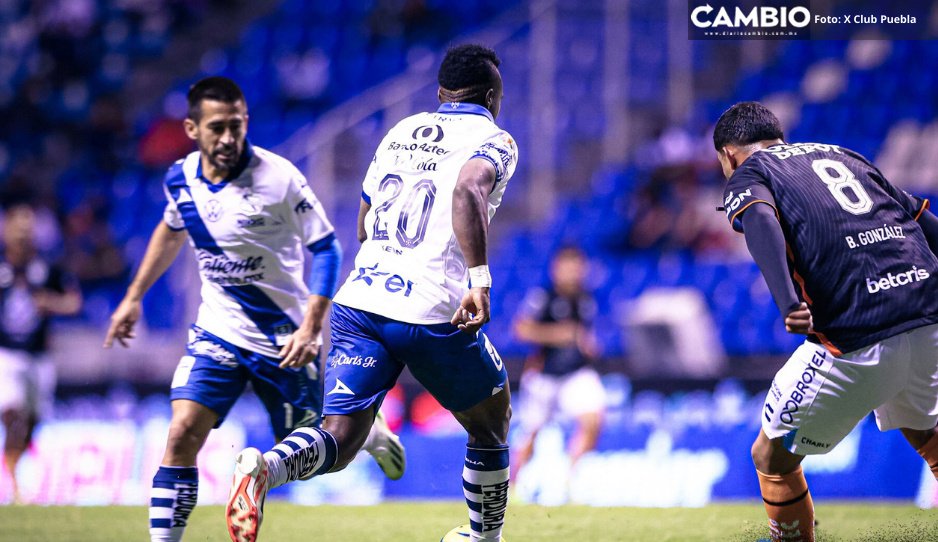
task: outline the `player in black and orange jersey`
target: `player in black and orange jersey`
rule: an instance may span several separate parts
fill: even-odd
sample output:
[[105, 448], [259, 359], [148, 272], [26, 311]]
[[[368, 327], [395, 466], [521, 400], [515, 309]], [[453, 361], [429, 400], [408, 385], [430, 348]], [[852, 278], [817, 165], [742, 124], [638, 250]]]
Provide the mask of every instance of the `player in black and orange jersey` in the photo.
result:
[[938, 330], [938, 219], [928, 209], [929, 203], [892, 186], [875, 166], [855, 152], [832, 144], [786, 143], [778, 119], [758, 102], [742, 102], [723, 113], [714, 130], [714, 144], [726, 178], [724, 208], [734, 229], [746, 235], [747, 246], [762, 272], [790, 332], [808, 336], [775, 377], [765, 403], [761, 431], [751, 450], [774, 540], [814, 540], [814, 508], [800, 464], [805, 455], [828, 453], [872, 410], [880, 430], [899, 429], [938, 475]]

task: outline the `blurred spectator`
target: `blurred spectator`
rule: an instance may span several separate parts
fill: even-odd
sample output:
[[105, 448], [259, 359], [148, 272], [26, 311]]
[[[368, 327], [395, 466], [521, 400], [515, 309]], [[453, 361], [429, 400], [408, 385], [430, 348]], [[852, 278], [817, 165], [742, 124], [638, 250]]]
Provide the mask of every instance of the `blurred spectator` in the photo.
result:
[[54, 398], [55, 368], [52, 362], [42, 356], [48, 347], [48, 332], [50, 316], [75, 315], [80, 309], [82, 301], [76, 281], [58, 266], [50, 264], [39, 255], [33, 241], [36, 224], [36, 213], [31, 205], [23, 201], [7, 201], [2, 228], [3, 252], [0, 261], [0, 417], [5, 428], [4, 465], [12, 481], [14, 502], [21, 503], [16, 478], [16, 465], [28, 448], [38, 421], [49, 414]]
[[105, 207], [99, 200], [93, 199], [80, 204], [68, 213], [65, 223], [67, 260], [71, 269], [83, 283], [105, 280], [125, 279], [129, 266], [112, 240], [105, 218]]
[[584, 288], [588, 262], [579, 248], [565, 247], [554, 254], [550, 265], [551, 286], [546, 289], [534, 288], [528, 292], [514, 326], [515, 333], [521, 340], [537, 346], [535, 354], [527, 359], [521, 379], [519, 420], [522, 431], [522, 441], [512, 462], [516, 475], [533, 456], [534, 443], [540, 429], [558, 414], [576, 418], [577, 430], [570, 445], [569, 456], [571, 468], [587, 452], [594, 448], [598, 437], [605, 408], [605, 392], [598, 373], [589, 365], [600, 353], [591, 328], [597, 312], [596, 302]]

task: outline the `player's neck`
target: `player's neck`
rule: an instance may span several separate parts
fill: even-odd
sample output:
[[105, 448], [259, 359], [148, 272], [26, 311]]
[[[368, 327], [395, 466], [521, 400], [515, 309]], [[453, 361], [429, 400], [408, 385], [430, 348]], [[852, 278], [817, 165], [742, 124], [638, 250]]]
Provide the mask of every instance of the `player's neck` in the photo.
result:
[[764, 140], [753, 143], [742, 148], [737, 155], [738, 157], [738, 163], [741, 164], [754, 154], [759, 151], [775, 145], [784, 144], [783, 139], [775, 139], [773, 140]]
[[11, 264], [16, 267], [22, 266], [29, 262], [33, 255], [33, 248], [26, 246], [11, 245], [6, 247], [5, 252], [5, 259]]
[[215, 167], [207, 157], [202, 153], [200, 157], [202, 169], [202, 177], [212, 184], [218, 184], [225, 180], [228, 176], [230, 170], [225, 170]]

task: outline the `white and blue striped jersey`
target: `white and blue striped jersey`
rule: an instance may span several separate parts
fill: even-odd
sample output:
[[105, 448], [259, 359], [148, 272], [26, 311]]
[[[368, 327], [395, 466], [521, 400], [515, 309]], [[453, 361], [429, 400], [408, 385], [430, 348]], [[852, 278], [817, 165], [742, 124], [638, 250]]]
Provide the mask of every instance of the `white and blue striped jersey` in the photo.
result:
[[335, 297], [336, 303], [410, 324], [432, 324], [449, 322], [468, 288], [468, 269], [453, 229], [452, 198], [460, 170], [472, 158], [489, 160], [496, 169], [496, 184], [487, 199], [489, 221], [500, 204], [508, 182], [515, 170], [518, 158], [517, 145], [511, 136], [496, 125], [490, 111], [475, 104], [445, 103], [435, 113], [421, 113], [402, 120], [382, 140], [364, 180], [362, 198], [372, 205], [364, 220], [367, 237], [356, 258], [353, 271]]
[[164, 212], [164, 222], [174, 230], [187, 230], [199, 264], [202, 300], [196, 325], [232, 344], [264, 355], [275, 356], [302, 321], [309, 292], [303, 272], [306, 247], [331, 238], [333, 227], [302, 174], [287, 160], [271, 152], [246, 143], [243, 157], [225, 181], [214, 185], [202, 177], [200, 152], [192, 153], [169, 168], [164, 185], [168, 202]]

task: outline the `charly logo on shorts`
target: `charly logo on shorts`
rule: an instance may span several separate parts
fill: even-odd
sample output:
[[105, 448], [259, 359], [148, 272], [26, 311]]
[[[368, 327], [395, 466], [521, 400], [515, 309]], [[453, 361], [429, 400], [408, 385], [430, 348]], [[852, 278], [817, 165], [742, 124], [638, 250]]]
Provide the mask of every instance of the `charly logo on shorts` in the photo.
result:
[[206, 357], [213, 360], [226, 367], [237, 367], [238, 363], [234, 354], [218, 344], [208, 340], [197, 340], [189, 344], [189, 351], [195, 356]]
[[365, 357], [359, 355], [351, 357], [341, 353], [340, 353], [330, 361], [330, 365], [334, 367], [342, 365], [356, 366], [360, 366], [364, 368], [371, 368], [375, 366], [377, 360], [371, 356]]
[[[794, 415], [812, 390], [812, 385], [818, 377], [818, 369], [822, 367], [828, 355], [826, 351], [820, 350], [814, 353], [810, 363], [806, 365], [800, 377], [786, 398], [780, 393], [776, 394], [777, 384], [773, 380], [772, 389], [772, 394], [776, 404], [782, 404], [779, 419], [782, 423], [789, 424], [794, 423]], [[764, 413], [766, 420], [771, 422], [771, 415], [775, 415], [775, 410], [770, 403], [766, 402], [764, 406]]]

